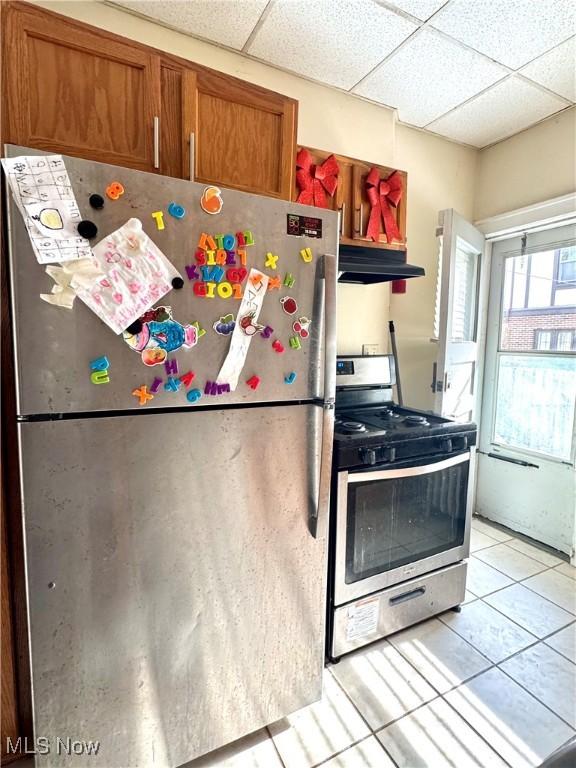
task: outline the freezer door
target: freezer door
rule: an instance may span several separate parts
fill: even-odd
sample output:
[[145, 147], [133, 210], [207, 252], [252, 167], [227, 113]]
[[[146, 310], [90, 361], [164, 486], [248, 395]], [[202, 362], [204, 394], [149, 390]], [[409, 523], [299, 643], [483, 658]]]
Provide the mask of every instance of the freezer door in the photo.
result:
[[[179, 373], [195, 372], [194, 386], [203, 391], [207, 381], [215, 381], [230, 345], [230, 337], [217, 334], [212, 326], [229, 312], [237, 316], [240, 300], [197, 296], [193, 289], [196, 281], [187, 278], [186, 266], [196, 265], [195, 254], [201, 233], [216, 235], [251, 230], [255, 244], [246, 247], [247, 268], [254, 267], [280, 280], [280, 288], [268, 290], [258, 322], [274, 330], [267, 339], [260, 333], [253, 337], [236, 392], [215, 397], [205, 396], [192, 407], [218, 404], [325, 399], [324, 369], [335, 367], [335, 300], [327, 300], [331, 323], [323, 327], [325, 296], [335, 297], [338, 217], [334, 212], [231, 190], [222, 190], [223, 208], [219, 215], [206, 214], [199, 205], [204, 185], [66, 156], [65, 162], [83, 219], [92, 220], [99, 229], [94, 244], [133, 217], [141, 219], [145, 231], [181, 273], [185, 284], [181, 290], [173, 290], [157, 304], [172, 306], [173, 318], [184, 325], [197, 321], [206, 332], [196, 346], [169, 354], [178, 361]], [[138, 401], [131, 392], [145, 384], [149, 389], [156, 376], [164, 381], [146, 408], [189, 406], [184, 385], [176, 392], [163, 390], [167, 375], [163, 366], [146, 367], [136, 353], [77, 298], [72, 310], [54, 307], [38, 298], [40, 293], [50, 293], [53, 283], [34, 256], [21, 215], [8, 192], [8, 216], [18, 392], [18, 413], [22, 415], [139, 409]], [[322, 237], [288, 234], [288, 214], [317, 218]], [[90, 361], [103, 356], [109, 358], [109, 384], [94, 385], [90, 379]], [[293, 349], [288, 342], [295, 333], [292, 325], [302, 316], [311, 320], [308, 339], [301, 339], [301, 349]], [[103, 192], [112, 181], [121, 181], [126, 193], [113, 202]], [[87, 200], [95, 192], [105, 196], [104, 209], [94, 211]], [[166, 212], [171, 201], [184, 207], [187, 215], [178, 220]], [[6, 153], [11, 156], [45, 153], [10, 145]], [[291, 296], [297, 303], [295, 314], [287, 315], [280, 300]], [[163, 210], [165, 228], [160, 232], [151, 213]], [[260, 386], [253, 391], [245, 382], [254, 375], [260, 378]], [[268, 252], [278, 256], [275, 269], [265, 266]], [[313, 261], [305, 262], [299, 251], [310, 247]], [[277, 338], [285, 350], [277, 353], [271, 345]], [[291, 288], [283, 284], [289, 273], [295, 282]], [[297, 375], [291, 384], [284, 383], [291, 371]], [[333, 256], [326, 271], [324, 254]]]
[[312, 404], [263, 408], [141, 415], [20, 424], [35, 735], [101, 742], [97, 755], [36, 755], [37, 766], [128, 768], [177, 766], [320, 699], [324, 649], [326, 557], [326, 509], [315, 522], [318, 494], [322, 409]]

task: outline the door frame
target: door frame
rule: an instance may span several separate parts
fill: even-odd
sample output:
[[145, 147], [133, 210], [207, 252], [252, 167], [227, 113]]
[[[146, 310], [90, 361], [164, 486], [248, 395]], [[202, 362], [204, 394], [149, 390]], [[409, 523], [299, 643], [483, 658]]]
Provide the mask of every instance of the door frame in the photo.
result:
[[[479, 367], [478, 372], [482, 378], [477, 389], [477, 402], [479, 418], [478, 431], [478, 445], [480, 449], [487, 420], [482, 408], [484, 390], [488, 380], [487, 369], [487, 334], [488, 330], [490, 279], [492, 271], [492, 256], [493, 244], [497, 241], [520, 235], [526, 231], [535, 231], [555, 228], [576, 220], [576, 192], [571, 193], [475, 221], [474, 225], [486, 236], [485, 258], [481, 274], [481, 292], [485, 301], [479, 300], [479, 325], [478, 338], [479, 346], [478, 363]], [[571, 564], [576, 564], [576, 520], [573, 535]], [[478, 471], [476, 472], [474, 494], [474, 501], [477, 497]], [[576, 453], [576, 436], [573, 435], [572, 456]]]
[[[492, 256], [490, 274], [490, 286], [491, 290], [487, 308], [486, 336], [484, 354], [484, 382], [482, 403], [483, 407], [480, 416], [482, 438], [477, 442], [481, 451], [487, 444], [482, 442], [485, 437], [496, 450], [502, 449], [505, 453], [521, 460], [531, 457], [535, 460], [557, 464], [566, 464], [574, 466], [576, 459], [576, 430], [573, 430], [570, 455], [569, 460], [556, 457], [534, 450], [517, 448], [492, 442], [488, 433], [492, 432], [495, 422], [498, 399], [498, 361], [500, 352], [499, 343], [504, 295], [504, 271], [503, 267], [497, 274], [492, 275], [492, 267], [496, 265]], [[510, 356], [523, 354], [532, 357], [574, 357], [573, 353], [560, 351], [550, 352], [544, 352], [537, 350], [527, 350], [523, 352], [509, 352]], [[502, 255], [504, 261], [507, 255]]]

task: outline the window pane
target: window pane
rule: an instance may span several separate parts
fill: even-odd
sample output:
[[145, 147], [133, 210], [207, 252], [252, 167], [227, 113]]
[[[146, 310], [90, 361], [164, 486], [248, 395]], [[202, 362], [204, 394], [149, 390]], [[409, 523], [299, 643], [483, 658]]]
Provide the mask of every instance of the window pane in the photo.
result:
[[554, 275], [559, 269], [561, 255], [564, 251], [576, 254], [576, 248], [568, 248], [561, 251], [548, 250], [538, 253], [506, 257], [505, 263], [500, 342], [500, 349], [504, 351], [528, 352], [534, 349], [545, 351], [560, 349], [564, 351], [572, 351], [572, 344], [565, 341], [560, 342], [565, 346], [558, 347], [559, 332], [576, 330], [576, 288], [560, 287]]
[[535, 348], [539, 350], [549, 350], [551, 347], [551, 332], [547, 331], [536, 331], [536, 344]]
[[562, 460], [570, 459], [576, 396], [576, 357], [502, 355], [498, 359], [498, 398], [494, 434], [494, 442], [512, 447], [543, 453]]
[[475, 325], [476, 284], [478, 254], [464, 241], [457, 237], [454, 270], [454, 279], [451, 334], [451, 341], [474, 341]]
[[508, 257], [505, 262], [504, 310], [509, 311], [512, 309], [521, 309], [525, 308], [526, 302], [526, 282], [528, 262], [529, 257], [525, 256], [518, 256], [516, 257]]
[[559, 254], [559, 263], [558, 278], [559, 282], [576, 282], [576, 246], [572, 246], [572, 247], [560, 249]]
[[528, 279], [528, 299], [527, 306], [530, 308], [547, 307], [551, 306], [554, 263], [554, 255], [552, 251], [530, 255], [530, 269]]
[[441, 294], [442, 270], [442, 260], [443, 238], [444, 237], [440, 236], [437, 238], [438, 248], [438, 267], [436, 287], [434, 322], [434, 338], [439, 340], [440, 334], [440, 316]]
[[555, 295], [554, 306], [568, 306], [572, 307], [576, 306], [576, 287], [574, 288], [564, 288], [556, 290]]
[[572, 347], [572, 339], [573, 331], [558, 331], [556, 349], [562, 351], [570, 351]]

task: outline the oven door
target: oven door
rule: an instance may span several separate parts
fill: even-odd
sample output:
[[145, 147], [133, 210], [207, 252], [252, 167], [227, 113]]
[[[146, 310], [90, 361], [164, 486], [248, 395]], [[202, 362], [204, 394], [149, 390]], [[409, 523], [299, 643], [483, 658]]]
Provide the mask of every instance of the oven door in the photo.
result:
[[339, 605], [463, 559], [469, 555], [471, 499], [470, 450], [447, 458], [429, 459], [379, 470], [368, 469], [355, 472], [342, 472], [338, 474], [335, 584], [335, 604]]

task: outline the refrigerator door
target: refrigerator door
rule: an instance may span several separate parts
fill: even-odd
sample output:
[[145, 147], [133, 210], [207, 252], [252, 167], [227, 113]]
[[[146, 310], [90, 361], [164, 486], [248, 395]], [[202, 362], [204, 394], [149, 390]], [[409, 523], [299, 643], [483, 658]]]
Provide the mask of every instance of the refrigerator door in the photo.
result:
[[[66, 156], [65, 161], [82, 217], [95, 223], [99, 231], [93, 245], [134, 217], [141, 219], [144, 230], [180, 272], [185, 284], [181, 290], [173, 290], [156, 304], [172, 306], [174, 319], [186, 325], [197, 321], [206, 332], [194, 347], [169, 354], [178, 361], [179, 373], [195, 372], [194, 386], [203, 392], [207, 381], [215, 381], [230, 345], [230, 337], [217, 334], [212, 326], [229, 312], [237, 316], [239, 299], [207, 298], [194, 294], [195, 281], [187, 278], [186, 266], [196, 265], [195, 254], [201, 233], [216, 235], [251, 230], [255, 244], [246, 247], [247, 268], [254, 267], [279, 280], [281, 287], [267, 291], [258, 322], [274, 330], [267, 339], [260, 333], [251, 338], [248, 355], [235, 393], [201, 397], [193, 406], [315, 399], [325, 399], [323, 376], [325, 361], [324, 329], [325, 253], [336, 259], [338, 246], [338, 215], [331, 211], [230, 190], [222, 190], [223, 208], [219, 215], [206, 214], [199, 204], [205, 185]], [[8, 213], [19, 415], [26, 415], [140, 409], [132, 391], [161, 377], [163, 384], [145, 408], [188, 407], [184, 385], [176, 392], [163, 390], [167, 376], [163, 365], [147, 367], [130, 347], [77, 298], [71, 311], [41, 301], [39, 294], [50, 293], [53, 283], [35, 258], [22, 218], [8, 191]], [[103, 356], [108, 357], [110, 382], [99, 386], [90, 382], [90, 361]], [[297, 335], [292, 326], [301, 316], [310, 319], [309, 338], [300, 339], [301, 349], [293, 349], [288, 341]], [[109, 200], [103, 192], [112, 181], [122, 182], [126, 192], [117, 200]], [[291, 232], [306, 226], [322, 236], [288, 234], [288, 214], [307, 218], [292, 220]], [[92, 192], [104, 195], [106, 205], [100, 210], [91, 209], [88, 200]], [[10, 156], [44, 154], [38, 151], [9, 145], [6, 152]], [[171, 201], [185, 207], [186, 215], [180, 220], [166, 212]], [[280, 298], [295, 298], [297, 309], [293, 315], [286, 314]], [[165, 228], [159, 232], [151, 213], [163, 210]], [[268, 252], [279, 257], [275, 269], [265, 266]], [[255, 391], [245, 382], [254, 375], [261, 379]], [[313, 261], [305, 261], [299, 251], [310, 247]], [[277, 338], [285, 350], [277, 353], [271, 345]], [[287, 274], [295, 280], [292, 288], [284, 285]], [[297, 377], [288, 385], [285, 380], [293, 371]], [[329, 274], [335, 286], [336, 272], [334, 267]], [[335, 306], [329, 305], [326, 309], [334, 316]]]
[[[314, 404], [199, 412], [193, 416], [176, 413], [25, 423], [20, 426], [35, 734], [101, 743], [96, 755], [37, 754], [35, 765], [113, 768], [175, 767], [320, 699], [324, 651], [326, 568], [326, 510], [315, 520], [318, 497], [322, 408]], [[318, 523], [315, 537], [310, 532], [310, 522]]]

